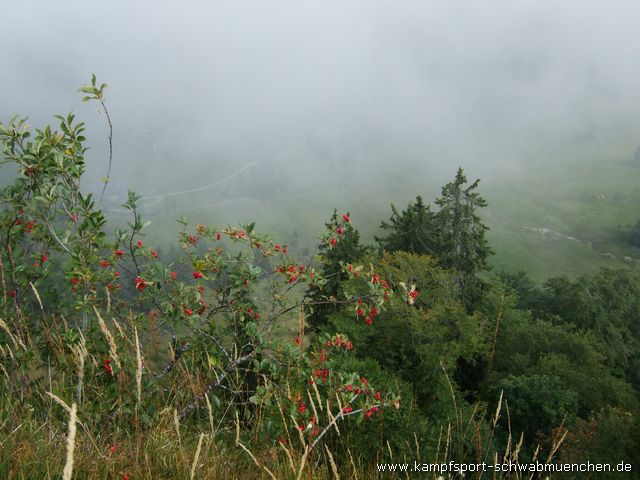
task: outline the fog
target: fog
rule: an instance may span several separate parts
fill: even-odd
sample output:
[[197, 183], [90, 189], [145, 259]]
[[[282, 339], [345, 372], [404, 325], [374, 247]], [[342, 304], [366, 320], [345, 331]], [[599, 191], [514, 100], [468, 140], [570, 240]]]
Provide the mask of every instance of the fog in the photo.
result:
[[[399, 196], [414, 196], [452, 177], [459, 164], [474, 178], [516, 178], [574, 152], [588, 151], [606, 158], [640, 144], [640, 62], [639, 4], [635, 2], [573, 1], [426, 1], [235, 1], [221, 2], [31, 2], [4, 2], [0, 38], [2, 51], [0, 119], [5, 123], [14, 112], [29, 116], [34, 127], [52, 121], [52, 114], [74, 111], [87, 122], [90, 141], [87, 188], [97, 191], [106, 166], [106, 125], [95, 104], [82, 104], [76, 89], [96, 73], [98, 81], [108, 83], [107, 104], [114, 123], [114, 163], [109, 193], [119, 200], [130, 187], [145, 195], [196, 189], [194, 194], [175, 195], [174, 208], [226, 201], [225, 212], [234, 211], [234, 197], [268, 201], [275, 196], [293, 192], [299, 197], [314, 194], [310, 204], [332, 210], [332, 198], [322, 201], [322, 192], [357, 189], [354, 208], [364, 208], [369, 198], [391, 192], [389, 182], [405, 182]], [[224, 189], [228, 177], [242, 180], [232, 188]]]

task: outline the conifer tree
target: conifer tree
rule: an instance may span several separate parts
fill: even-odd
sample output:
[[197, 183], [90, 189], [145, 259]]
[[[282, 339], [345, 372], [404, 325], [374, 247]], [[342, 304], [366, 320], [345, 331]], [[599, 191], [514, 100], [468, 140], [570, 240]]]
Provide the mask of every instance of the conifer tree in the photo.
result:
[[488, 227], [484, 225], [476, 210], [487, 206], [486, 200], [475, 191], [479, 183], [478, 179], [466, 187], [467, 180], [462, 168], [459, 168], [454, 181], [447, 184], [442, 188], [442, 194], [435, 202], [440, 208], [435, 217], [438, 234], [438, 247], [436, 255], [442, 266], [456, 272], [456, 281], [460, 289], [461, 298], [470, 311], [481, 295], [483, 283], [476, 275], [478, 272], [489, 269], [487, 258], [492, 253], [485, 236]]
[[417, 196], [415, 203], [411, 203], [399, 214], [395, 205], [391, 204], [392, 214], [388, 223], [382, 220], [380, 228], [390, 233], [385, 237], [374, 237], [382, 251], [392, 252], [401, 251], [417, 254], [426, 254], [433, 255], [436, 247], [435, 215], [431, 210], [429, 205], [425, 205], [421, 196]]
[[472, 276], [480, 271], [489, 269], [487, 258], [492, 252], [485, 237], [488, 227], [483, 224], [476, 210], [487, 206], [486, 200], [475, 191], [479, 183], [478, 179], [465, 188], [467, 180], [462, 168], [459, 168], [454, 181], [447, 184], [442, 188], [442, 195], [435, 202], [440, 208], [436, 215], [436, 222], [439, 238], [437, 255], [441, 263], [445, 267], [459, 272], [466, 276]]

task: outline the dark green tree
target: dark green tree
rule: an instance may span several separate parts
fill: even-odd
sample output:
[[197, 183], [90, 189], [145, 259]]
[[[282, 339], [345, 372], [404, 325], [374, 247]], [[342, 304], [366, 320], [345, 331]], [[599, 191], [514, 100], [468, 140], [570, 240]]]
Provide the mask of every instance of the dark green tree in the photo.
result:
[[494, 276], [516, 294], [517, 298], [516, 306], [519, 310], [531, 311], [534, 318], [540, 318], [546, 310], [546, 305], [547, 295], [528, 275], [524, 270], [508, 271], [503, 269]]
[[417, 196], [415, 203], [409, 203], [406, 209], [399, 214], [395, 206], [391, 203], [392, 214], [388, 222], [382, 221], [380, 227], [389, 234], [385, 237], [374, 237], [381, 250], [389, 252], [403, 251], [411, 253], [433, 255], [436, 246], [435, 215], [431, 210], [429, 205], [425, 205], [421, 196]]
[[638, 321], [640, 309], [640, 275], [626, 269], [613, 269], [603, 268], [595, 275], [584, 275], [575, 280], [562, 277], [550, 278], [544, 285], [546, 297], [543, 314], [549, 318], [558, 318], [563, 322], [594, 333], [604, 347], [608, 366], [622, 375], [640, 392], [640, 325]]
[[313, 311], [307, 318], [308, 323], [313, 329], [317, 329], [326, 323], [327, 316], [337, 311], [337, 305], [331, 304], [330, 299], [338, 296], [341, 284], [348, 276], [343, 271], [342, 264], [353, 263], [367, 254], [369, 249], [360, 243], [360, 234], [352, 225], [349, 219], [349, 214], [340, 217], [336, 209], [325, 226], [332, 233], [335, 243], [321, 243], [318, 248], [321, 264], [320, 271], [322, 277], [325, 281], [324, 285], [311, 285], [306, 294], [311, 301], [317, 304], [313, 307]]
[[438, 238], [437, 256], [442, 266], [457, 272], [457, 281], [460, 288], [462, 297], [468, 308], [477, 300], [481, 292], [482, 284], [476, 276], [478, 272], [490, 269], [487, 260], [492, 253], [485, 236], [488, 227], [482, 223], [481, 219], [477, 213], [477, 209], [486, 207], [487, 202], [476, 190], [479, 183], [478, 179], [466, 187], [467, 180], [462, 168], [459, 168], [454, 181], [447, 184], [442, 188], [442, 194], [435, 202], [440, 208], [435, 217]]
[[441, 208], [436, 215], [436, 222], [440, 238], [438, 256], [443, 266], [470, 275], [489, 268], [487, 258], [492, 252], [485, 237], [488, 227], [484, 225], [477, 213], [477, 209], [486, 207], [487, 201], [475, 191], [479, 183], [478, 179], [465, 188], [467, 180], [462, 168], [459, 168], [454, 181], [447, 184], [442, 188], [442, 195], [434, 202]]

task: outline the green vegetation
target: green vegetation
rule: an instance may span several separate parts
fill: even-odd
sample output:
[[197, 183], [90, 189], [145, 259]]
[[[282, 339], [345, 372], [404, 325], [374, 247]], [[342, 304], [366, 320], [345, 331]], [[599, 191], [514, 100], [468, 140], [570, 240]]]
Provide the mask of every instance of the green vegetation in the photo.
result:
[[632, 246], [640, 248], [640, 219], [631, 232], [629, 236], [629, 242]]
[[[174, 247], [162, 249], [140, 210], [140, 197], [131, 191], [123, 208], [128, 213], [126, 228], [110, 231], [101, 205], [79, 188], [85, 166], [84, 127], [70, 115], [59, 118], [58, 130], [47, 127], [32, 134], [22, 119], [0, 126], [5, 167], [16, 172], [12, 182], [0, 190], [0, 272], [2, 291], [0, 326], [0, 477], [12, 478], [387, 478], [375, 465], [382, 463], [493, 463], [495, 458], [522, 463], [597, 462], [633, 464], [632, 472], [603, 474], [597, 478], [638, 478], [640, 443], [640, 323], [640, 274], [629, 268], [605, 268], [571, 278], [557, 275], [539, 283], [515, 268], [490, 274], [490, 221], [479, 216], [488, 204], [478, 192], [479, 180], [468, 185], [462, 169], [443, 188], [434, 213], [419, 196], [400, 214], [392, 204], [390, 221], [383, 221], [378, 250], [364, 244], [350, 212], [332, 214], [313, 250], [297, 237], [295, 248], [307, 261], [295, 260], [292, 245], [260, 233], [254, 223], [224, 227], [182, 219]], [[98, 86], [95, 79], [81, 91], [104, 106], [104, 85]], [[530, 478], [515, 471], [495, 478]], [[304, 233], [308, 225], [286, 226]]]

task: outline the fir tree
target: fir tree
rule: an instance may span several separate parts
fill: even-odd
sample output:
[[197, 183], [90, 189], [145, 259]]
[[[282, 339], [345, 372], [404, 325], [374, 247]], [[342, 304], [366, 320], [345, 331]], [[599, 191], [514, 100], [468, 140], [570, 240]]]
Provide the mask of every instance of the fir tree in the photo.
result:
[[392, 214], [388, 223], [382, 220], [380, 228], [390, 233], [385, 237], [374, 237], [382, 251], [392, 252], [401, 251], [418, 254], [426, 254], [433, 255], [436, 246], [435, 215], [430, 209], [430, 205], [425, 205], [421, 196], [417, 196], [415, 203], [410, 203], [405, 210], [399, 214], [395, 206], [391, 203]]
[[441, 208], [436, 215], [436, 221], [439, 237], [438, 256], [443, 266], [470, 275], [489, 268], [487, 258], [492, 252], [485, 237], [488, 227], [484, 225], [476, 212], [478, 208], [486, 207], [486, 200], [474, 191], [479, 183], [479, 179], [465, 188], [467, 181], [462, 168], [459, 168], [454, 181], [447, 184], [442, 188], [442, 196], [434, 202]]
[[487, 206], [486, 200], [475, 191], [480, 183], [478, 179], [466, 187], [467, 180], [462, 168], [459, 168], [454, 181], [447, 184], [442, 188], [442, 195], [435, 202], [440, 208], [435, 217], [438, 234], [438, 243], [437, 256], [442, 266], [458, 273], [458, 281], [465, 304], [470, 307], [479, 296], [482, 284], [476, 276], [478, 272], [490, 269], [487, 260], [492, 253], [485, 236], [488, 227], [484, 225], [476, 210]]

